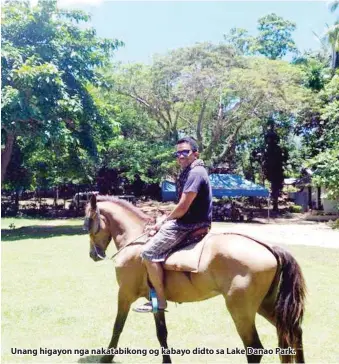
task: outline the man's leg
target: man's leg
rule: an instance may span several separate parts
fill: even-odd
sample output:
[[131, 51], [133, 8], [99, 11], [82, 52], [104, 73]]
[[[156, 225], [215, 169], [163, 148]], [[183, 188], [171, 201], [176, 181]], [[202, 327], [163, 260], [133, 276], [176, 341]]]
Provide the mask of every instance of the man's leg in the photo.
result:
[[[160, 262], [164, 261], [167, 252], [177, 245], [188, 235], [189, 231], [183, 231], [177, 228], [176, 223], [172, 220], [166, 222], [155, 236], [146, 244], [141, 256], [146, 267], [150, 283], [152, 284], [157, 295], [159, 308], [163, 309], [167, 307], [166, 297], [164, 290], [164, 273], [162, 264]], [[138, 312], [152, 312], [152, 306], [151, 302], [132, 310]], [[152, 260], [157, 260], [157, 262], [153, 262]]]
[[149, 279], [152, 285], [156, 292], [158, 300], [158, 305], [160, 309], [165, 309], [167, 306], [166, 298], [164, 290], [164, 275], [163, 268], [161, 263], [155, 262], [149, 261], [151, 260], [144, 259], [144, 261], [147, 271]]

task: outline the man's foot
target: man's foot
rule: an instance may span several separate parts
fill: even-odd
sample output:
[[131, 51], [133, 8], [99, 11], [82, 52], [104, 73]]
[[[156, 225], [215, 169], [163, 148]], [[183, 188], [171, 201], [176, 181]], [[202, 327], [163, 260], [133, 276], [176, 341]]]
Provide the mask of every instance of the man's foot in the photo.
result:
[[162, 308], [160, 307], [156, 310], [154, 310], [154, 309], [151, 302], [148, 302], [140, 306], [133, 308], [133, 311], [140, 313], [150, 313], [163, 312], [167, 312], [166, 308]]

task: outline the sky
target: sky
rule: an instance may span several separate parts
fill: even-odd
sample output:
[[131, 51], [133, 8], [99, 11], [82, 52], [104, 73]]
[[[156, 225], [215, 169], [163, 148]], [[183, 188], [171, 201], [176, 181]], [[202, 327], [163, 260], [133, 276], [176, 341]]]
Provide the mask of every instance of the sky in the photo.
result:
[[172, 49], [193, 45], [197, 42], [209, 41], [217, 44], [223, 41], [223, 35], [233, 27], [246, 28], [252, 35], [256, 35], [257, 19], [273, 12], [287, 20], [294, 21], [298, 27], [293, 36], [299, 50], [320, 49], [320, 43], [314, 33], [321, 35], [325, 32], [326, 24], [332, 25], [338, 16], [330, 12], [326, 1], [119, 1], [97, 0], [58, 0], [61, 6], [81, 9], [91, 14], [91, 24], [97, 31], [98, 36], [118, 39], [124, 42], [125, 46], [116, 51], [115, 59], [124, 63], [135, 62], [150, 63], [152, 55], [158, 53], [162, 54]]

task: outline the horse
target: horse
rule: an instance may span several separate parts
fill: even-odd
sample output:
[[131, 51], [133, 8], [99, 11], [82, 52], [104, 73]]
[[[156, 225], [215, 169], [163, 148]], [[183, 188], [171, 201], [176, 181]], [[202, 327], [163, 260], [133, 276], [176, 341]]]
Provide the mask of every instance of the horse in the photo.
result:
[[[258, 313], [276, 326], [281, 363], [295, 362], [304, 363], [301, 325], [305, 308], [306, 285], [300, 267], [290, 253], [278, 246], [270, 246], [244, 235], [234, 233], [220, 234], [211, 235], [204, 245], [197, 273], [165, 271], [165, 291], [167, 300], [180, 303], [205, 300], [223, 294], [227, 308], [230, 313], [243, 344], [248, 363], [260, 361], [264, 352], [255, 324], [255, 317]], [[93, 196], [86, 207], [84, 225], [90, 236], [90, 256], [95, 262], [106, 258], [106, 250], [111, 241], [114, 241], [119, 259], [119, 263], [116, 267], [116, 278], [119, 286], [118, 297], [118, 309], [110, 342], [108, 346], [109, 354], [102, 357], [100, 362], [111, 362], [132, 303], [141, 297], [148, 298], [149, 288], [146, 269], [140, 256], [144, 245], [135, 240], [143, 234], [146, 226], [152, 219], [131, 203], [108, 196]], [[167, 330], [164, 311], [160, 311], [153, 314], [155, 322], [157, 337], [161, 347], [167, 349]], [[164, 363], [171, 363], [171, 357], [164, 350], [162, 358]]]

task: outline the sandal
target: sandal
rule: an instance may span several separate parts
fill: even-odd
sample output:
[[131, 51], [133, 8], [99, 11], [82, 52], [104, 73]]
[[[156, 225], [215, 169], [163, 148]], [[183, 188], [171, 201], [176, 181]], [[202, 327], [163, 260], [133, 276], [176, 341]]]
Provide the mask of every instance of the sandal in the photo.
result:
[[144, 304], [135, 308], [133, 308], [133, 311], [140, 313], [151, 313], [164, 312], [168, 312], [166, 309], [162, 308], [160, 308], [154, 309], [151, 302], [148, 302]]

